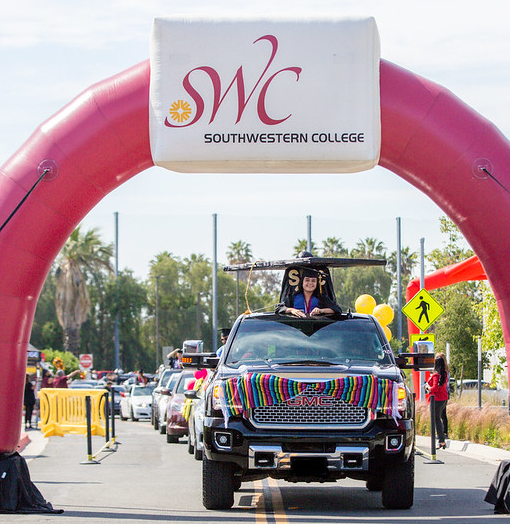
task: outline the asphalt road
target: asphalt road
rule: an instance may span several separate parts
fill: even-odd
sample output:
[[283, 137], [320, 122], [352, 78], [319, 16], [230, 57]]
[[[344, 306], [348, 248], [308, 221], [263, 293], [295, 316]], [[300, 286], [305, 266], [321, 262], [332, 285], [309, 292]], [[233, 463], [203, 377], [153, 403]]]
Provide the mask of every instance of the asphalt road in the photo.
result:
[[[25, 452], [32, 480], [47, 500], [65, 513], [58, 515], [0, 515], [0, 523], [40, 523], [45, 522], [72, 523], [166, 522], [187, 523], [298, 523], [302, 524], [359, 523], [427, 523], [435, 521], [451, 524], [485, 523], [506, 517], [493, 514], [493, 507], [483, 500], [497, 467], [495, 462], [477, 460], [448, 451], [441, 451], [439, 456], [445, 464], [425, 464], [426, 457], [417, 457], [416, 472], [415, 505], [409, 510], [391, 511], [383, 509], [379, 493], [368, 492], [362, 482], [346, 480], [333, 484], [291, 484], [271, 479], [244, 484], [236, 495], [234, 508], [229, 511], [208, 511], [203, 508], [201, 500], [201, 464], [188, 454], [186, 438], [178, 444], [167, 444], [164, 436], [153, 430], [148, 422], [118, 422], [116, 426], [118, 447], [116, 452], [104, 452], [97, 454], [98, 464], [80, 464], [87, 461], [86, 440], [84, 436], [69, 435], [47, 439], [44, 448], [38, 434], [32, 434], [33, 443]], [[100, 437], [93, 437], [93, 452], [99, 451], [104, 441]]]

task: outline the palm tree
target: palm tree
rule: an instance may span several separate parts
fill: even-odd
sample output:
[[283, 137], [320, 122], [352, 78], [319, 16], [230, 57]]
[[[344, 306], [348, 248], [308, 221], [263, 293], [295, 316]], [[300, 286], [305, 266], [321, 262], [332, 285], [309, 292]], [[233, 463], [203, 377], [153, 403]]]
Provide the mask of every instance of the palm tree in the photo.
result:
[[[401, 249], [401, 271], [402, 277], [406, 277], [410, 278], [413, 270], [417, 262], [418, 253], [414, 252], [410, 252], [410, 248], [408, 246]], [[388, 266], [391, 272], [396, 275], [397, 271], [397, 252], [394, 250], [388, 258]]]
[[383, 242], [381, 242], [374, 238], [367, 237], [363, 240], [361, 239], [357, 242], [356, 246], [352, 251], [353, 256], [371, 259], [384, 257], [386, 253], [386, 248]]
[[339, 257], [347, 255], [347, 250], [344, 246], [344, 243], [339, 239], [335, 237], [329, 237], [322, 242], [322, 257]]
[[250, 262], [252, 260], [253, 256], [250, 244], [241, 240], [231, 243], [226, 254], [229, 264], [238, 264]]
[[[294, 247], [294, 256], [296, 256], [303, 251], [308, 251], [308, 243], [306, 239], [298, 239], [297, 242]], [[311, 253], [315, 256], [316, 246], [315, 244], [312, 240], [311, 247]]]
[[64, 343], [64, 349], [78, 355], [80, 340], [80, 327], [87, 318], [91, 306], [91, 302], [87, 286], [87, 277], [93, 278], [102, 270], [112, 271], [110, 260], [113, 254], [113, 246], [101, 243], [96, 227], [82, 234], [78, 226], [72, 233], [63, 248], [57, 260], [55, 305], [58, 319], [63, 329]]

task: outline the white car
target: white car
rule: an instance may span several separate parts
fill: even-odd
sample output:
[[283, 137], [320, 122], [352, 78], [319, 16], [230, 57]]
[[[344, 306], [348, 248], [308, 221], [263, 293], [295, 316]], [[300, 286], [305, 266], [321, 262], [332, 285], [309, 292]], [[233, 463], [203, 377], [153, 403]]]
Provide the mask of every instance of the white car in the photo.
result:
[[121, 420], [126, 420], [130, 418], [134, 421], [141, 419], [151, 419], [151, 412], [152, 392], [155, 386], [153, 385], [133, 385], [129, 393], [121, 393], [122, 397], [120, 403], [120, 416]]

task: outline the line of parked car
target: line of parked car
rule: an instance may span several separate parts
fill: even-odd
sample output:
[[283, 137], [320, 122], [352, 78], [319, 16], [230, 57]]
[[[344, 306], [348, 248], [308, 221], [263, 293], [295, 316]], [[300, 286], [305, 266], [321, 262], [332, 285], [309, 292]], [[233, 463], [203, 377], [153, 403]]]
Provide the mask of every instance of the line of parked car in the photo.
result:
[[[162, 374], [159, 381], [152, 394], [152, 403], [151, 422], [155, 430], [166, 437], [167, 443], [177, 443], [181, 437], [188, 436], [188, 451], [198, 460], [202, 460], [203, 454], [203, 435], [204, 401], [203, 397], [208, 377], [201, 381], [201, 388], [193, 389], [197, 381], [194, 370], [166, 369]], [[184, 412], [186, 408], [188, 412], [186, 417]]]

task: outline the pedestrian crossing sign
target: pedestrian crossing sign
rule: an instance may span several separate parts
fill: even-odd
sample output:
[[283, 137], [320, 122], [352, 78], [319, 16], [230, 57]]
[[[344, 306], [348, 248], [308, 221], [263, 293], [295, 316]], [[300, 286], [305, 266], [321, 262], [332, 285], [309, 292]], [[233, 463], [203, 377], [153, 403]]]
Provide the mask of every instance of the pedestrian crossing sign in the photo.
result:
[[436, 339], [436, 335], [432, 333], [423, 333], [419, 334], [415, 333], [416, 334], [411, 334], [409, 335], [410, 341], [410, 346], [412, 349], [414, 342], [418, 342], [427, 341], [432, 342], [435, 347]]
[[422, 331], [426, 331], [429, 326], [438, 319], [444, 311], [444, 309], [430, 294], [427, 290], [423, 288], [402, 308], [402, 312]]

